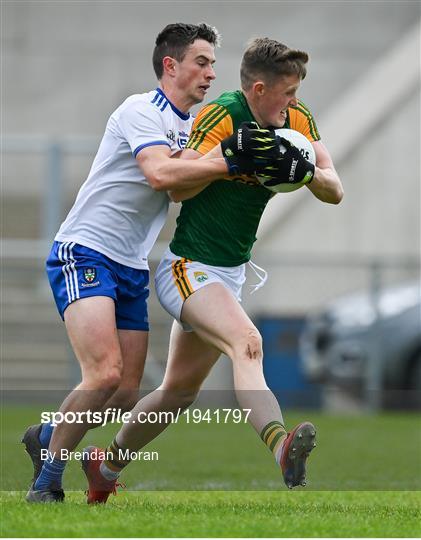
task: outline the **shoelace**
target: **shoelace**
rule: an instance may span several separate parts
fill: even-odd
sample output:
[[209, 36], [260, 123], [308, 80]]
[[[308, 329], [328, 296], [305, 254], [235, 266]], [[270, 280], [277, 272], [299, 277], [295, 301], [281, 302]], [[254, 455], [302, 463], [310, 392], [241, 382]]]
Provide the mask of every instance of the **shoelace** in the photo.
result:
[[[114, 485], [112, 491], [108, 492], [109, 491], [102, 491], [105, 493], [112, 493], [115, 497], [117, 494], [117, 487], [121, 487], [122, 489], [126, 489], [126, 484], [122, 482], [118, 482], [118, 480]], [[84, 492], [88, 497], [89, 493], [89, 489], [88, 489]], [[103, 490], [97, 490], [100, 492]]]
[[268, 278], [268, 274], [267, 271], [260, 267], [256, 264], [250, 260], [248, 263], [250, 267], [258, 278], [260, 280], [258, 284], [249, 286], [253, 289], [250, 293], [250, 294], [254, 294], [257, 290], [264, 286]]

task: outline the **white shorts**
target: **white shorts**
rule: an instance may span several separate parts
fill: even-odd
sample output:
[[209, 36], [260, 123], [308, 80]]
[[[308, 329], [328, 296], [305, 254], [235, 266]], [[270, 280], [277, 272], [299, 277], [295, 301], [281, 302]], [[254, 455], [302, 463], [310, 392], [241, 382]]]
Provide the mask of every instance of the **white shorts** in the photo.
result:
[[237, 300], [241, 302], [241, 292], [245, 279], [245, 264], [233, 267], [221, 267], [208, 265], [177, 256], [167, 248], [155, 274], [155, 287], [158, 298], [164, 309], [180, 323], [185, 331], [192, 331], [191, 327], [180, 320], [183, 303], [194, 292], [211, 283], [220, 283], [232, 292]]

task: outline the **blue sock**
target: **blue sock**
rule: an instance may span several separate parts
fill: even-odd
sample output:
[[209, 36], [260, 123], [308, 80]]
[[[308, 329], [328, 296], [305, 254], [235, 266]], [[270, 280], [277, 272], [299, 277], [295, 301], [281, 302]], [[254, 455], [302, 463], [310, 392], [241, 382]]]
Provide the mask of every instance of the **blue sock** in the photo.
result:
[[49, 454], [49, 457], [43, 462], [43, 466], [41, 472], [36, 481], [34, 485], [34, 490], [46, 490], [51, 489], [56, 490], [61, 488], [62, 480], [63, 473], [67, 462], [54, 458], [53, 460], [51, 454]]
[[48, 448], [52, 435], [52, 434], [54, 427], [51, 423], [44, 423], [42, 425], [39, 437], [39, 440], [43, 448]]

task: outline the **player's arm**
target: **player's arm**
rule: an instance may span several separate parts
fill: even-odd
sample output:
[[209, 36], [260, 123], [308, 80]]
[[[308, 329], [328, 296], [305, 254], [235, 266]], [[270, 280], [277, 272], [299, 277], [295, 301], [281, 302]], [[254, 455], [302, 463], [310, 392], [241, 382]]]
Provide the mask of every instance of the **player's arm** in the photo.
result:
[[[158, 191], [174, 191], [180, 189], [188, 190], [199, 186], [203, 187], [212, 181], [233, 175], [244, 174], [254, 174], [262, 165], [262, 161], [266, 163], [271, 152], [279, 151], [275, 136], [267, 130], [256, 127], [249, 127], [245, 126], [226, 137], [220, 137], [213, 143], [213, 147], [218, 146], [219, 150], [200, 159], [177, 160], [171, 158], [169, 147], [165, 144], [154, 144], [143, 148], [136, 156], [139, 166], [152, 188]], [[268, 138], [272, 144], [266, 143], [257, 143], [264, 146], [263, 150], [254, 147], [256, 138], [260, 140], [262, 134]], [[234, 150], [223, 156], [220, 143], [232, 146]], [[235, 154], [238, 145], [242, 146], [239, 154]], [[204, 153], [201, 149], [194, 153]]]
[[[158, 191], [169, 191], [181, 188], [188, 189], [196, 187], [230, 174], [247, 172], [248, 168], [254, 169], [256, 151], [252, 144], [261, 133], [259, 129], [246, 132], [252, 136], [246, 138], [250, 154], [249, 158], [237, 158], [235, 153], [215, 158], [203, 160], [190, 160], [186, 162], [171, 159], [170, 145], [165, 134], [167, 129], [160, 112], [153, 104], [141, 102], [131, 101], [121, 112], [115, 128], [119, 130], [124, 138], [128, 142], [142, 172], [152, 188]], [[218, 106], [218, 119], [228, 115], [224, 108]], [[243, 140], [239, 136], [240, 129], [233, 135], [231, 123], [231, 132], [233, 140]], [[206, 125], [208, 117], [200, 119], [202, 132], [207, 133], [208, 129], [203, 129], [203, 121]], [[219, 143], [220, 138], [213, 146]], [[207, 150], [200, 152], [204, 154]]]
[[161, 111], [152, 103], [136, 100], [130, 100], [120, 113], [115, 128], [129, 144], [132, 152], [143, 174], [152, 187], [158, 191], [165, 191], [178, 188], [182, 186], [189, 188], [214, 180], [228, 173], [228, 164], [222, 157], [201, 162], [197, 160], [191, 161], [188, 167], [177, 159], [171, 159], [171, 151], [166, 134], [168, 129]]
[[180, 188], [189, 189], [201, 186], [228, 174], [228, 167], [226, 161], [221, 157], [203, 160], [190, 160], [187, 162], [181, 159], [171, 159], [171, 155], [169, 147], [164, 145], [156, 145], [145, 148], [136, 156], [139, 166], [152, 188], [158, 191], [172, 191]]
[[324, 202], [332, 204], [338, 204], [341, 202], [344, 193], [341, 181], [334, 167], [332, 159], [329, 152], [324, 144], [320, 140], [312, 142], [316, 155], [316, 164], [314, 176], [311, 182], [306, 185], [316, 198]]
[[338, 204], [343, 198], [343, 188], [339, 177], [334, 167], [332, 159], [329, 152], [325, 146], [321, 141], [315, 120], [307, 106], [299, 99], [297, 106], [289, 109], [291, 128], [303, 133], [311, 142], [314, 148], [316, 156], [316, 164], [313, 179], [306, 185], [313, 195], [323, 202], [334, 204]]
[[[172, 190], [168, 193], [172, 201], [177, 203], [194, 197], [206, 188], [210, 184], [208, 182], [193, 188], [187, 189]], [[184, 150], [181, 155], [181, 160], [187, 160], [198, 159], [203, 160], [210, 159], [214, 157], [222, 157], [221, 146], [218, 143], [218, 145], [211, 150], [211, 151], [204, 155], [197, 151], [190, 148]]]

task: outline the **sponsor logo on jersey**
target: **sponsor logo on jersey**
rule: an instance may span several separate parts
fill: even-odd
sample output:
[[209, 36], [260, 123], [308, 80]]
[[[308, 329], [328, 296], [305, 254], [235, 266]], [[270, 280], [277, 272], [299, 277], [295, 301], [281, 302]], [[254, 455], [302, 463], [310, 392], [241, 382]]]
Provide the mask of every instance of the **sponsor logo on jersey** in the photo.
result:
[[84, 278], [87, 283], [91, 283], [95, 280], [96, 276], [96, 269], [92, 267], [88, 267], [90, 268], [84, 268]]
[[182, 149], [184, 149], [187, 143], [188, 137], [189, 137], [187, 133], [183, 131], [180, 131], [178, 135], [177, 143], [179, 148]]
[[194, 278], [200, 283], [204, 282], [208, 279], [208, 275], [204, 272], [200, 271], [196, 271], [195, 273], [194, 271]]
[[176, 139], [174, 131], [170, 129], [167, 133], [166, 135], [169, 140], [173, 142], [175, 142]]

